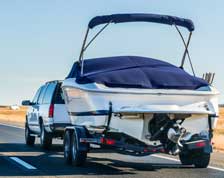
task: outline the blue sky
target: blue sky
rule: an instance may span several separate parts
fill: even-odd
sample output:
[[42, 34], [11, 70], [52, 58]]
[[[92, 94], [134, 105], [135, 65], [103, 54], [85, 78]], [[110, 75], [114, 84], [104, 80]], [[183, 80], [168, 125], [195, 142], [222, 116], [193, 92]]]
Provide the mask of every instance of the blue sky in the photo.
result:
[[[46, 0], [31, 1], [25, 0], [0, 1], [0, 81], [1, 85], [0, 100], [0, 104], [20, 104], [21, 100], [32, 98], [38, 87], [45, 81], [57, 79], [63, 79], [68, 73], [73, 63], [78, 57], [83, 37], [89, 20], [94, 16], [99, 15], [117, 13], [129, 13], [134, 12], [167, 14], [193, 19], [196, 27], [190, 47], [190, 50], [196, 72], [200, 76], [205, 72], [211, 71], [216, 73], [215, 81], [215, 85], [221, 92], [224, 91], [224, 27], [223, 19], [224, 15], [223, 6], [224, 8], [224, 1], [220, 0], [211, 1], [197, 0], [174, 0], [170, 1], [158, 0], [89, 0]], [[99, 39], [97, 39], [87, 52], [86, 57], [90, 57], [116, 55], [139, 55], [165, 59], [170, 62], [179, 65], [183, 50], [183, 46], [178, 35], [173, 27], [163, 25], [134, 23], [134, 24], [113, 25], [105, 31]], [[224, 97], [222, 94], [219, 102], [224, 103]], [[182, 29], [186, 36], [188, 31]]]

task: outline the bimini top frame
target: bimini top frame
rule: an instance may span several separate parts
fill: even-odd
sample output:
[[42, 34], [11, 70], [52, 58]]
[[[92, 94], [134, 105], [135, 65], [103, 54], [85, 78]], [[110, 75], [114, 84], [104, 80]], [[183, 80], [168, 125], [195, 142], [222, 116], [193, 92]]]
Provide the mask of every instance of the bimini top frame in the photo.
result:
[[192, 21], [188, 19], [179, 18], [179, 17], [165, 15], [149, 14], [112, 14], [114, 15], [98, 16], [93, 18], [89, 23], [88, 27], [92, 29], [93, 28], [98, 25], [105, 24], [110, 22], [115, 23], [134, 22], [149, 22], [165, 24], [172, 25], [176, 24], [177, 26], [181, 26], [186, 28], [190, 31], [193, 31], [194, 29], [194, 25]]
[[[181, 68], [183, 68], [185, 61], [186, 55], [188, 56], [191, 66], [194, 75], [195, 75], [190, 57], [188, 50], [189, 45], [192, 34], [194, 30], [194, 25], [192, 21], [188, 19], [181, 18], [173, 16], [164, 15], [152, 14], [112, 14], [114, 15], [97, 16], [95, 17], [89, 22], [86, 34], [85, 35], [79, 58], [79, 62], [81, 66], [81, 74], [83, 74], [83, 55], [85, 51], [89, 46], [102, 31], [111, 23], [115, 23], [136, 22], [148, 22], [164, 24], [170, 25], [174, 25], [176, 28], [178, 32], [181, 37], [183, 44], [184, 42], [185, 49], [181, 63]], [[97, 26], [103, 24], [105, 24], [104, 25], [100, 31], [87, 43], [87, 39], [89, 32], [90, 29], [92, 29]], [[190, 33], [187, 42], [184, 39], [178, 27], [179, 26], [184, 27], [188, 29]]]

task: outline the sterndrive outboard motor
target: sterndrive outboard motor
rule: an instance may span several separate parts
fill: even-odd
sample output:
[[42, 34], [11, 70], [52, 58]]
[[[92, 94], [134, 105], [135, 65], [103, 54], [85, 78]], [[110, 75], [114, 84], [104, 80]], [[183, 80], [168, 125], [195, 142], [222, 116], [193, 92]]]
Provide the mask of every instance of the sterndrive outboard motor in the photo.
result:
[[[188, 116], [190, 115], [180, 116], [180, 119], [174, 117], [176, 117], [177, 116], [166, 114], [154, 114], [153, 118], [150, 121], [148, 125], [148, 130], [151, 135], [150, 140], [151, 141], [157, 141], [159, 140], [162, 144], [164, 146], [165, 150], [171, 154], [176, 155], [180, 152], [180, 148], [183, 148], [183, 143], [185, 143], [189, 141], [191, 141], [193, 135], [191, 133], [187, 132], [185, 128], [181, 127], [181, 125], [186, 117], [190, 117]], [[195, 139], [195, 134], [194, 137]]]

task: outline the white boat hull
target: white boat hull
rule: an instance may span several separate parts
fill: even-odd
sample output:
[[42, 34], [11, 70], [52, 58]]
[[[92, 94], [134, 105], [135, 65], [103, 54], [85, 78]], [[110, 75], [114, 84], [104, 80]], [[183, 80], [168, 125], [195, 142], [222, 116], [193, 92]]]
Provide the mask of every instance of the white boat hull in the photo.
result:
[[80, 85], [74, 82], [76, 80], [74, 79], [68, 79], [63, 82], [63, 89], [68, 112], [70, 116], [72, 124], [77, 125], [84, 125], [88, 128], [100, 128], [107, 125], [108, 119], [108, 113], [110, 104], [111, 102], [113, 112], [110, 124], [110, 128], [118, 132], [123, 132], [147, 143], [148, 128], [148, 124], [154, 113], [164, 113], [172, 115], [176, 118], [178, 114], [189, 114], [183, 124], [186, 129], [192, 133], [199, 133], [202, 131], [208, 131], [209, 127], [208, 120], [208, 115], [212, 116], [212, 127], [215, 127], [218, 117], [218, 92], [214, 89], [207, 91], [176, 90], [131, 89], [117, 88], [108, 88], [104, 86], [95, 84], [90, 84]]

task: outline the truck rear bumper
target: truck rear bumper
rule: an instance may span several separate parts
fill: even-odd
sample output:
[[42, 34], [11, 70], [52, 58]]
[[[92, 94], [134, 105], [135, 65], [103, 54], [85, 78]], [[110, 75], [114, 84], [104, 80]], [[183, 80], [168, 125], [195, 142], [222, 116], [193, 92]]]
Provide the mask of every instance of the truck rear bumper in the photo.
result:
[[65, 128], [69, 126], [71, 126], [71, 124], [67, 123], [56, 123], [52, 124], [45, 126], [46, 131], [52, 133], [53, 135], [53, 137], [62, 137], [64, 133]]

